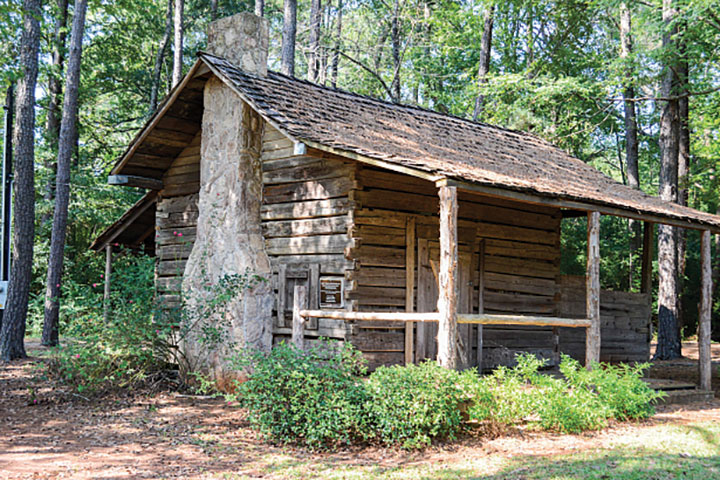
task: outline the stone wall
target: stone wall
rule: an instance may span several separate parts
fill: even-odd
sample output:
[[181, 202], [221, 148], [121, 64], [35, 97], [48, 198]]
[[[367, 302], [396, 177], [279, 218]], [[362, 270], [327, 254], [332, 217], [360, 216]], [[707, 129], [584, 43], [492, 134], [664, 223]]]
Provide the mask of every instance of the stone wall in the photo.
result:
[[[225, 276], [250, 273], [269, 279], [271, 275], [270, 263], [266, 253], [260, 223], [260, 208], [262, 201], [262, 175], [260, 159], [264, 121], [220, 80], [214, 77], [206, 83], [204, 95], [205, 108], [202, 127], [200, 188], [198, 205], [199, 213], [196, 240], [186, 266], [183, 283], [183, 290], [188, 301], [188, 311], [197, 312], [212, 293], [208, 290]], [[225, 329], [230, 342], [224, 341], [218, 344], [203, 343], [199, 330], [185, 342], [184, 350], [188, 360], [187, 368], [209, 374], [222, 386], [235, 375], [227, 368], [226, 358], [230, 352], [228, 343], [240, 348], [268, 350], [272, 342], [272, 322], [273, 298], [270, 282], [262, 282], [222, 309], [222, 314], [211, 319], [198, 319], [201, 325], [209, 320], [218, 329]]]

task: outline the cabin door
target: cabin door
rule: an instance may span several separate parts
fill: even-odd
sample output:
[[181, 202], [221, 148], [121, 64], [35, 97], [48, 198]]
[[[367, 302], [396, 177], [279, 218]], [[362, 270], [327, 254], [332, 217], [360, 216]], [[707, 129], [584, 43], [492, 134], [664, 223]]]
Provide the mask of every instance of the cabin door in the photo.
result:
[[[425, 239], [418, 239], [418, 267], [417, 312], [436, 312], [439, 292], [438, 284], [440, 250], [438, 242]], [[469, 249], [464, 251], [461, 246], [458, 255], [458, 313], [472, 313], [472, 296], [473, 290], [472, 273], [472, 253]], [[418, 321], [415, 349], [415, 358], [418, 362], [427, 359], [435, 360], [437, 355], [437, 323], [433, 322], [423, 323]], [[458, 366], [462, 369], [471, 367], [477, 362], [472, 358], [471, 325], [458, 325]]]

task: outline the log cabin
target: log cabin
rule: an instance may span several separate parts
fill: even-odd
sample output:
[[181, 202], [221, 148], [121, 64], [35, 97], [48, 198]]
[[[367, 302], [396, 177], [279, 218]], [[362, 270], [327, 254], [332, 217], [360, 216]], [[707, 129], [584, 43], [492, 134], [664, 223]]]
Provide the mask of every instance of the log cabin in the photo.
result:
[[[649, 359], [651, 327], [652, 230], [656, 223], [703, 231], [702, 264], [709, 268], [710, 234], [720, 232], [720, 217], [664, 201], [621, 184], [533, 134], [483, 124], [413, 106], [395, 104], [285, 76], [267, 69], [267, 21], [247, 13], [214, 21], [208, 35], [208, 47], [133, 140], [111, 171], [110, 184], [148, 188], [148, 193], [93, 243], [95, 250], [110, 249], [116, 242], [136, 249], [141, 245], [157, 256], [156, 283], [158, 299], [170, 309], [197, 294], [201, 269], [212, 278], [249, 269], [269, 279], [265, 290], [247, 293], [233, 309], [233, 333], [243, 345], [266, 349], [294, 335], [307, 343], [323, 336], [354, 344], [366, 357], [371, 367], [434, 359], [449, 367], [486, 369], [511, 364], [518, 352], [532, 352], [556, 365], [562, 352], [584, 361], [634, 362]], [[599, 215], [614, 215], [644, 222], [643, 284], [641, 293], [601, 291], [599, 277]], [[560, 275], [562, 218], [588, 217], [587, 276], [578, 278]], [[701, 316], [701, 382], [709, 383], [710, 275], [703, 268]], [[217, 355], [202, 361], [217, 364]]]

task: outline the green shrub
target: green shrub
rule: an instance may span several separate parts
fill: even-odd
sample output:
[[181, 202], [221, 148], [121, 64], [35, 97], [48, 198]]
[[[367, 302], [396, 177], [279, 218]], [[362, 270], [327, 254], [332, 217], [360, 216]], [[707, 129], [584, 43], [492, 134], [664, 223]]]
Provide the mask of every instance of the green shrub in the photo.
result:
[[602, 406], [609, 410], [607, 414], [618, 420], [635, 420], [647, 418], [655, 413], [654, 402], [666, 395], [662, 392], [658, 392], [649, 387], [647, 383], [642, 380], [643, 374], [650, 366], [649, 362], [633, 366], [625, 364], [616, 365], [602, 364], [595, 364], [593, 369], [589, 371], [582, 367], [578, 362], [567, 356], [563, 356], [560, 370], [571, 387], [577, 389], [583, 389], [594, 392]]
[[453, 438], [462, 430], [463, 418], [462, 413], [474, 395], [474, 390], [477, 384], [477, 373], [473, 370], [461, 373], [444, 369], [434, 362], [426, 362], [419, 365], [381, 367], [371, 374], [366, 384], [368, 425], [371, 429], [365, 432], [366, 439], [376, 439], [388, 445], [400, 445], [405, 448], [416, 448], [428, 445], [436, 438]]
[[237, 396], [238, 402], [249, 410], [248, 419], [264, 436], [278, 443], [297, 443], [313, 449], [320, 449], [351, 443], [360, 437], [363, 430], [365, 395], [360, 376], [365, 372], [360, 354], [349, 345], [339, 348], [334, 343], [325, 342], [304, 352], [288, 344], [279, 344], [268, 354], [252, 353], [238, 357], [236, 361], [238, 368], [250, 368], [251, 374], [248, 380], [239, 385]]

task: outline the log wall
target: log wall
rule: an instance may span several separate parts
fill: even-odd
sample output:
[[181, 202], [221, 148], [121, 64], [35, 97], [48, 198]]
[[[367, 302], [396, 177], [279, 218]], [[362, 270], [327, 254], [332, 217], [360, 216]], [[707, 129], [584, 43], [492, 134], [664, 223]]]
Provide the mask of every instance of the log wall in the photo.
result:
[[[345, 272], [354, 265], [344, 254], [352, 243], [349, 233], [352, 219], [353, 192], [355, 188], [355, 162], [311, 149], [302, 154], [296, 154], [293, 143], [272, 126], [266, 125], [261, 156], [263, 169], [263, 204], [261, 208], [261, 222], [267, 250], [273, 269], [273, 282], [276, 298], [274, 334], [275, 342], [289, 339], [291, 334], [290, 313], [293, 301], [292, 292], [296, 284], [307, 285], [309, 307], [317, 308], [319, 278], [345, 278]], [[346, 335], [346, 324], [343, 320], [319, 319], [308, 323], [305, 329], [307, 337], [315, 338], [319, 336], [344, 340]]]
[[[600, 296], [601, 341], [600, 352], [600, 362], [644, 362], [649, 360], [650, 350], [651, 296], [646, 294], [602, 290]], [[561, 276], [560, 284], [559, 314], [564, 317], [575, 318], [585, 318], [585, 278], [576, 276]], [[560, 339], [559, 350], [582, 362], [585, 358], [585, 329], [559, 328]]]
[[[472, 313], [479, 310], [480, 302], [477, 285], [484, 282], [483, 307], [484, 313], [515, 313], [537, 315], [555, 315], [560, 255], [560, 212], [556, 209], [512, 202], [459, 192], [458, 237], [461, 251], [473, 252], [470, 268], [473, 292]], [[405, 311], [406, 259], [406, 226], [409, 218], [415, 218], [417, 238], [437, 241], [439, 237], [438, 197], [436, 185], [427, 181], [364, 166], [357, 169], [356, 208], [352, 230], [353, 246], [347, 254], [355, 263], [355, 268], [348, 272], [349, 297], [358, 311]], [[513, 358], [516, 351], [532, 351], [547, 357], [554, 357], [552, 328], [488, 326], [484, 328], [483, 366], [489, 368]], [[403, 362], [404, 338], [404, 325], [374, 322], [370, 325], [357, 323], [351, 327], [348, 339], [366, 354], [372, 366]], [[477, 326], [472, 326], [470, 334], [471, 358], [477, 358]], [[434, 303], [434, 299], [419, 298], [416, 287], [414, 304], [420, 306], [419, 311]], [[416, 271], [414, 284], [418, 285], [417, 272], [422, 272], [422, 265]], [[485, 253], [482, 263], [478, 258], [482, 247]], [[477, 265], [484, 265], [481, 280]]]

